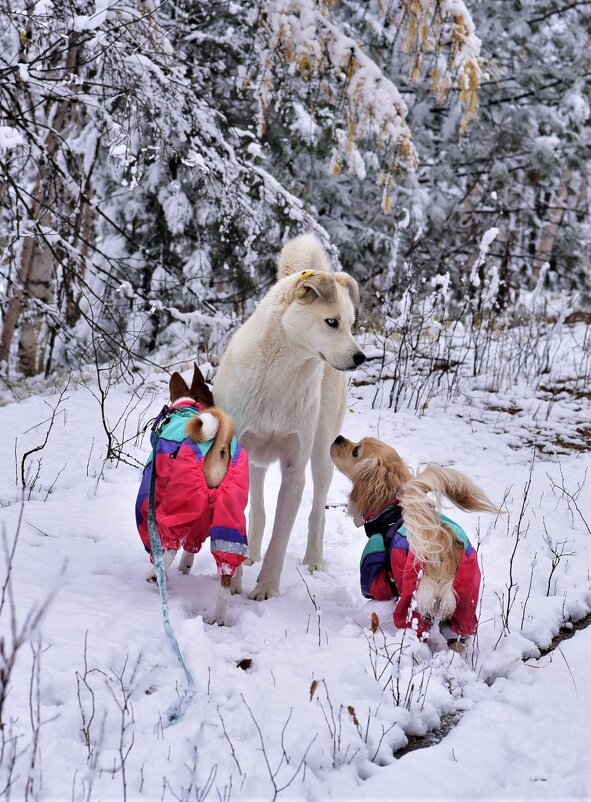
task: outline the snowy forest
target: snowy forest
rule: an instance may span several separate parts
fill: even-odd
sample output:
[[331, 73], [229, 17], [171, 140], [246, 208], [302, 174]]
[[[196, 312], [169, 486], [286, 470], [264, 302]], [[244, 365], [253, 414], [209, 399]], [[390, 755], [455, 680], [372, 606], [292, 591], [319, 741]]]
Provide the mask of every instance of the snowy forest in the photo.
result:
[[[591, 550], [591, 2], [582, 0], [2, 0], [0, 21], [0, 797], [10, 802], [343, 800], [591, 800], [590, 750]], [[195, 700], [180, 723], [167, 727], [164, 711], [183, 693], [183, 674], [163, 632], [158, 594], [144, 580], [148, 564], [134, 521], [134, 502], [149, 448], [149, 426], [167, 400], [171, 372], [189, 376], [195, 361], [211, 383], [230, 338], [275, 283], [278, 254], [286, 240], [310, 231], [323, 243], [333, 268], [355, 277], [361, 295], [354, 335], [368, 360], [350, 374], [344, 434], [354, 440], [370, 434], [395, 446], [413, 468], [430, 461], [468, 472], [504, 512], [498, 516], [453, 512], [477, 549], [483, 577], [477, 635], [462, 657], [393, 627], [391, 603], [366, 601], [359, 592], [360, 535], [346, 515], [349, 480], [335, 472], [326, 508], [325, 571], [308, 572], [302, 562], [312, 490], [309, 479], [289, 546], [279, 599], [248, 600], [259, 569], [245, 567], [245, 593], [230, 599], [230, 627], [209, 626], [204, 613], [215, 604], [217, 580], [211, 554], [199, 554], [191, 575], [170, 577], [170, 613], [183, 654], [196, 678]], [[272, 510], [281, 479], [273, 466], [265, 492]]]
[[[589, 288], [589, 3], [552, 0], [478, 0], [467, 8], [462, 0], [393, 0], [389, 2], [164, 2], [40, 2], [5, 6], [0, 34], [1, 277], [3, 288], [1, 360], [26, 377], [81, 364], [126, 348], [139, 358], [182, 336], [185, 347], [209, 354], [235, 319], [244, 316], [273, 279], [274, 261], [285, 235], [313, 229], [363, 286], [364, 318], [391, 310], [405, 292], [422, 296], [439, 285], [447, 303], [460, 308], [469, 297], [481, 311], [514, 309], [521, 292], [541, 284], [545, 290], [585, 293]], [[482, 236], [496, 227], [487, 262], [476, 265]]]

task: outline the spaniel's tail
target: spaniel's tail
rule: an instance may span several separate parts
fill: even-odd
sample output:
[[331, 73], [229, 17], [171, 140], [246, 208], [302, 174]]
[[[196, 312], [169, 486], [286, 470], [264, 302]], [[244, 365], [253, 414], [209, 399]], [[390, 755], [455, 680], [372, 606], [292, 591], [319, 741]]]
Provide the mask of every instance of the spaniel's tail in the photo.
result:
[[[432, 615], [437, 607], [442, 618], [448, 618], [455, 609], [456, 601], [452, 586], [462, 555], [463, 547], [451, 529], [442, 523], [438, 511], [443, 497], [447, 498], [460, 508], [467, 511], [482, 511], [497, 514], [502, 513], [475, 483], [457, 470], [428, 465], [424, 470], [402, 485], [399, 497], [410, 547], [423, 568], [423, 574], [417, 592], [417, 605], [422, 615]], [[436, 504], [429, 498], [429, 493], [435, 494]]]

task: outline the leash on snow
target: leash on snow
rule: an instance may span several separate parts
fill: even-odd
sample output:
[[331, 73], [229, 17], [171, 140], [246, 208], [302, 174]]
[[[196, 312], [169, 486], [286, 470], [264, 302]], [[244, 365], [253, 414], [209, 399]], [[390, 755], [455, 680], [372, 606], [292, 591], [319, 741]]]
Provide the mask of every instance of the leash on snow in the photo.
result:
[[187, 680], [187, 687], [178, 701], [169, 707], [166, 713], [169, 725], [175, 724], [182, 720], [187, 709], [195, 696], [195, 684], [194, 677], [184, 661], [179, 645], [169, 618], [168, 594], [166, 584], [166, 575], [163, 563], [163, 552], [156, 522], [155, 508], [156, 454], [158, 442], [160, 438], [158, 417], [155, 424], [154, 432], [155, 436], [152, 453], [152, 466], [149, 490], [147, 523], [150, 545], [153, 556], [160, 596], [163, 625], [171, 647], [179, 662]]

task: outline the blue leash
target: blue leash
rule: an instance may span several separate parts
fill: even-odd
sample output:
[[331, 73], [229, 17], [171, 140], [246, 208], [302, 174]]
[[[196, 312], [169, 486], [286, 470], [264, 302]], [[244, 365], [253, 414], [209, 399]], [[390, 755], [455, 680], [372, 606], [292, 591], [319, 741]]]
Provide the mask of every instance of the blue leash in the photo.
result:
[[[166, 582], [166, 576], [163, 563], [163, 551], [156, 523], [155, 508], [156, 454], [158, 442], [160, 438], [159, 429], [154, 427], [154, 441], [152, 453], [152, 462], [149, 491], [147, 525], [151, 549], [154, 561], [159, 589], [163, 622], [164, 628], [172, 649], [176, 656], [186, 677], [187, 687], [178, 702], [170, 706], [166, 712], [169, 725], [175, 724], [182, 720], [196, 693], [194, 677], [188, 668], [183, 658], [169, 618], [169, 609]], [[159, 415], [155, 425], [157, 427], [161, 415]]]

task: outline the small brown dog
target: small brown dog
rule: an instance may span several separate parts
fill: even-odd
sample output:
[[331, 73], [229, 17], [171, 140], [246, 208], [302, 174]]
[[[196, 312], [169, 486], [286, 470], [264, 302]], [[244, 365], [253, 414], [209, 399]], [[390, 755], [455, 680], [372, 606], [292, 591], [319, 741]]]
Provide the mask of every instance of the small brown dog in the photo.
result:
[[[331, 456], [336, 467], [353, 482], [348, 509], [357, 526], [364, 525], [369, 541], [362, 556], [361, 577], [362, 591], [366, 597], [379, 599], [398, 598], [393, 620], [397, 627], [410, 627], [421, 639], [426, 640], [435, 614], [441, 618], [440, 629], [453, 649], [463, 651], [462, 639], [476, 632], [476, 609], [480, 585], [480, 575], [476, 552], [457, 523], [438, 512], [442, 498], [446, 497], [463, 510], [470, 511], [500, 512], [479, 488], [468, 477], [453, 469], [429, 465], [415, 477], [394, 448], [370, 436], [354, 443], [339, 435], [331, 445]], [[434, 493], [435, 503], [428, 496]]]
[[[229, 591], [239, 592], [241, 583], [241, 565], [248, 555], [246, 532], [245, 509], [248, 497], [248, 461], [246, 453], [235, 438], [232, 418], [213, 406], [213, 396], [196, 364], [190, 388], [179, 373], [173, 373], [169, 384], [170, 400], [155, 421], [152, 436], [153, 453], [146, 464], [136, 503], [136, 522], [144, 545], [153, 560], [148, 523], [152, 471], [156, 471], [152, 497], [156, 524], [163, 553], [163, 566], [165, 575], [172, 564], [179, 549], [184, 549], [178, 569], [185, 574], [190, 572], [196, 554], [208, 537], [220, 577], [220, 593], [212, 622], [224, 623]], [[147, 577], [148, 581], [156, 581], [156, 571], [153, 567]]]

